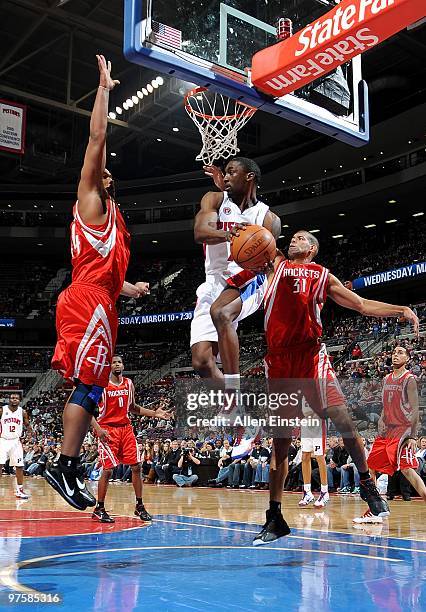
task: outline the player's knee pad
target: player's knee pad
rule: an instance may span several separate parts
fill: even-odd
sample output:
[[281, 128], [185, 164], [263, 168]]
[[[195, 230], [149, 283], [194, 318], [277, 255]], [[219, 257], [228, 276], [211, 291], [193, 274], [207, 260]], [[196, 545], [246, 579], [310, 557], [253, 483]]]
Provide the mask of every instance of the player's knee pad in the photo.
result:
[[78, 381], [70, 397], [69, 402], [80, 406], [87, 411], [90, 415], [95, 416], [97, 412], [97, 407], [103, 392], [103, 388], [96, 385], [87, 385]]

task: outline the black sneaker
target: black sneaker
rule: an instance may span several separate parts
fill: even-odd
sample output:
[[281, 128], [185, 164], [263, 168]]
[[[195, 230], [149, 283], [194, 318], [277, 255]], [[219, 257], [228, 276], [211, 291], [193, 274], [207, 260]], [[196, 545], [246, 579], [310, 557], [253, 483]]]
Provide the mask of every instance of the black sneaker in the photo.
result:
[[148, 513], [143, 504], [138, 504], [136, 506], [134, 514], [139, 517], [142, 521], [147, 522], [153, 521], [152, 520], [152, 516]]
[[69, 468], [65, 468], [58, 462], [49, 464], [44, 473], [44, 476], [49, 485], [53, 487], [69, 505], [79, 510], [85, 510], [89, 504], [87, 499], [83, 496], [77, 483], [77, 471]]
[[280, 538], [287, 535], [291, 532], [289, 527], [281, 513], [272, 514], [271, 510], [266, 510], [266, 521], [261, 531], [257, 534], [253, 540], [253, 546], [258, 546], [271, 543]]
[[390, 513], [388, 504], [380, 495], [372, 479], [371, 478], [360, 482], [360, 495], [363, 500], [367, 503], [373, 515], [382, 517], [389, 516]]
[[76, 482], [79, 489], [80, 493], [87, 503], [87, 506], [96, 506], [96, 500], [95, 498], [88, 489], [85, 482], [84, 477], [84, 468], [80, 465], [77, 469], [77, 473]]
[[97, 520], [102, 523], [115, 523], [115, 519], [110, 516], [106, 511], [104, 507], [100, 508], [101, 507], [96, 507], [92, 514], [92, 519]]

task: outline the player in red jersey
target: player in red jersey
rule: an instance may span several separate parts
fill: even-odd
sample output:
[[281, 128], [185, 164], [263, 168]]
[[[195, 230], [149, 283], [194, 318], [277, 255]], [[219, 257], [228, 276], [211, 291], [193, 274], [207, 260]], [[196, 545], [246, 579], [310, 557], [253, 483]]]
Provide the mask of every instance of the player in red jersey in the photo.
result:
[[[384, 378], [382, 394], [383, 408], [382, 413], [378, 422], [379, 435], [374, 442], [367, 460], [368, 465], [374, 478], [377, 472], [392, 475], [399, 469], [426, 503], [426, 486], [416, 470], [420, 465], [416, 457], [416, 448], [417, 432], [419, 424], [419, 402], [416, 378], [406, 367], [410, 357], [406, 348], [402, 346], [396, 346], [393, 351], [392, 356], [393, 371]], [[362, 517], [354, 519], [354, 523], [363, 523], [382, 522], [380, 517], [375, 517], [368, 509]]]
[[[266, 339], [268, 350], [265, 360], [266, 372], [271, 392], [291, 392], [288, 379], [296, 379], [293, 392], [297, 393], [303, 378], [303, 393], [310, 406], [322, 418], [329, 417], [344, 438], [345, 445], [360, 474], [360, 494], [375, 515], [387, 515], [389, 511], [386, 502], [380, 496], [369, 473], [362, 444], [346, 407], [344, 398], [328, 357], [325, 345], [320, 343], [322, 332], [321, 311], [327, 296], [340, 305], [367, 316], [404, 317], [414, 323], [416, 333], [418, 329], [418, 318], [408, 307], [396, 306], [362, 298], [344, 287], [341, 282], [322, 266], [312, 262], [319, 249], [319, 244], [315, 236], [302, 229], [293, 236], [288, 252], [288, 260], [280, 253], [268, 273], [268, 288], [264, 299]], [[291, 439], [291, 432], [288, 428], [275, 437], [270, 472], [270, 507], [266, 514], [266, 522], [262, 530], [254, 539], [253, 545], [265, 544], [289, 533], [289, 528], [281, 513], [281, 502], [284, 483], [288, 467], [287, 457]], [[229, 337], [232, 345], [232, 332], [228, 327], [226, 335], [219, 331], [219, 350], [229, 354], [227, 344]], [[240, 290], [241, 278], [228, 280], [234, 291], [236, 300]], [[287, 418], [300, 416], [300, 412], [291, 412], [287, 406], [280, 416]], [[282, 379], [286, 379], [287, 385], [283, 390]]]
[[82, 510], [95, 505], [96, 501], [78, 474], [78, 459], [81, 446], [104, 388], [108, 383], [111, 363], [117, 335], [118, 319], [115, 304], [120, 294], [132, 297], [140, 297], [149, 291], [148, 283], [137, 283], [133, 285], [124, 281], [129, 259], [130, 237], [119, 209], [112, 196], [114, 186], [112, 176], [105, 167], [106, 153], [106, 135], [109, 93], [120, 82], [111, 78], [111, 63], [102, 56], [97, 56], [100, 79], [90, 123], [90, 134], [78, 189], [78, 200], [74, 207], [74, 219], [71, 225], [72, 284], [59, 295], [56, 316], [57, 342], [51, 367], [58, 370], [67, 378], [73, 380], [75, 387], [64, 409], [63, 418], [64, 435], [59, 462], [49, 465], [45, 472], [46, 481], [73, 507]]
[[149, 521], [153, 519], [145, 509], [142, 499], [142, 486], [140, 457], [137, 443], [128, 413], [165, 419], [170, 419], [172, 414], [160, 408], [152, 410], [141, 407], [135, 403], [134, 383], [128, 378], [122, 376], [124, 365], [121, 356], [115, 355], [112, 360], [111, 374], [108, 386], [103, 391], [102, 398], [99, 405], [100, 412], [97, 420], [93, 417], [92, 424], [99, 438], [99, 455], [103, 470], [98, 485], [98, 502], [93, 513], [92, 518], [104, 523], [113, 523], [114, 519], [106, 512], [104, 504], [109, 481], [113, 468], [121, 463], [132, 466], [132, 482], [136, 498], [136, 505], [134, 514], [144, 521]]

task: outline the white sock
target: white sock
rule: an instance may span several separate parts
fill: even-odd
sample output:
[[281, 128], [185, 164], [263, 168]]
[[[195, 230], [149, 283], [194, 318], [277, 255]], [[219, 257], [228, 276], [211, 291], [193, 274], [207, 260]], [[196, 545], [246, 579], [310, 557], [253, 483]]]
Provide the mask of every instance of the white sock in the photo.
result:
[[321, 493], [328, 493], [328, 484], [324, 485], [321, 484]]
[[304, 491], [308, 493], [311, 493], [311, 484], [304, 484]]
[[225, 386], [225, 390], [240, 390], [240, 374], [225, 374], [224, 377]]

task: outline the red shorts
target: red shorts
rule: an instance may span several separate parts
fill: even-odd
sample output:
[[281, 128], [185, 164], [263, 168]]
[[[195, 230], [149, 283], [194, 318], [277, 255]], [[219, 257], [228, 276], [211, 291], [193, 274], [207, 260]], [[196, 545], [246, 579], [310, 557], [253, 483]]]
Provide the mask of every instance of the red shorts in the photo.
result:
[[104, 469], [111, 469], [119, 464], [134, 465], [140, 462], [140, 457], [138, 445], [131, 424], [113, 427], [100, 424], [101, 427], [108, 432], [110, 439], [106, 442], [98, 441], [98, 447], [101, 464]]
[[402, 440], [399, 438], [386, 438], [378, 436], [374, 442], [367, 460], [368, 467], [376, 471], [390, 475], [394, 474], [398, 470], [402, 470], [410, 468], [417, 469], [419, 465], [417, 458], [406, 446], [401, 444]]
[[116, 341], [118, 324], [118, 319], [115, 305], [108, 293], [94, 285], [72, 284], [60, 294], [57, 305], [56, 318], [57, 342], [52, 362], [52, 368], [60, 371], [65, 378], [73, 380], [77, 379], [87, 385], [97, 385], [105, 388], [108, 384], [112, 359]]
[[268, 384], [270, 391], [279, 391], [281, 386], [285, 387], [291, 391], [290, 387], [294, 387], [295, 393], [303, 388], [303, 394], [312, 409], [319, 415], [323, 415], [327, 407], [338, 406], [347, 403], [344, 396], [331, 364], [324, 344], [312, 343], [307, 343], [297, 347], [285, 348], [268, 352], [265, 359], [266, 376], [270, 382]]

